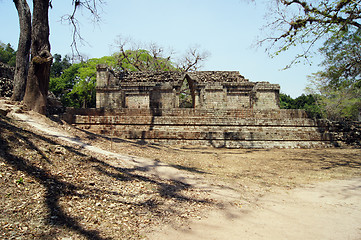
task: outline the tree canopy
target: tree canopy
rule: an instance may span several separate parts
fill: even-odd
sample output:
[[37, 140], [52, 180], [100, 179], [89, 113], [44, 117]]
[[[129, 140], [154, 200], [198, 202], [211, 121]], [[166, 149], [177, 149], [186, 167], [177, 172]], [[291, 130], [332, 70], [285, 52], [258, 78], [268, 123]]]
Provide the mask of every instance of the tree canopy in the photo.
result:
[[155, 55], [151, 55], [150, 51], [143, 49], [136, 50], [125, 50], [118, 53], [114, 55], [117, 61], [119, 68], [123, 71], [173, 71], [177, 70], [173, 65], [169, 58], [164, 57]]
[[338, 120], [342, 119], [355, 120], [359, 119], [361, 108], [361, 46], [361, 29], [356, 29], [352, 31], [350, 30], [337, 33], [328, 39], [320, 50], [320, 52], [324, 57], [324, 61], [320, 64], [324, 69], [314, 74], [310, 78], [311, 85], [308, 90], [321, 96], [319, 102], [323, 109], [326, 117], [330, 119]]
[[210, 54], [206, 51], [202, 51], [198, 45], [192, 46], [180, 57], [174, 61], [174, 52], [171, 50], [166, 51], [164, 48], [154, 43], [145, 44], [137, 42], [130, 38], [123, 38], [119, 36], [116, 42], [119, 51], [115, 55], [118, 60], [118, 64], [121, 71], [181, 71], [186, 72], [195, 71], [202, 67], [202, 63], [207, 60]]
[[9, 43], [7, 44], [3, 44], [5, 43], [0, 42], [0, 62], [2, 62], [11, 66], [15, 67], [16, 61], [16, 52], [13, 48]]
[[333, 36], [325, 42], [324, 46], [320, 50], [321, 54], [324, 56], [324, 60], [321, 65], [325, 69], [317, 74], [317, 75], [327, 80], [327, 84], [336, 87], [349, 86], [353, 85], [359, 88], [361, 87], [361, 29], [353, 32], [346, 32], [342, 35], [338, 34], [338, 35]]
[[323, 117], [322, 108], [318, 105], [318, 101], [317, 100], [318, 96], [312, 94], [308, 94], [308, 95], [303, 94], [295, 99], [294, 99], [288, 95], [281, 93], [280, 94], [280, 108], [283, 109], [303, 109], [307, 112], [310, 117], [315, 118], [319, 118]]
[[70, 67], [71, 66], [70, 59], [67, 55], [62, 59], [62, 56], [59, 54], [54, 54], [53, 57], [54, 58], [53, 61], [50, 71], [50, 76], [51, 78], [60, 77], [64, 71], [66, 69]]
[[73, 107], [77, 108], [88, 107], [95, 107], [95, 96], [96, 74], [96, 64], [107, 64], [114, 67], [117, 65], [116, 57], [111, 56], [107, 56], [100, 58], [94, 58], [84, 62], [72, 64], [69, 63], [69, 59], [66, 57], [62, 60], [61, 55], [55, 54], [56, 60], [52, 67], [52, 72], [56, 73], [61, 68], [60, 75], [54, 74], [50, 79], [49, 90], [54, 93], [55, 96], [60, 99], [63, 105], [67, 107]]
[[266, 50], [276, 54], [287, 50], [292, 47], [302, 45], [302, 52], [299, 52], [295, 59], [290, 65], [302, 58], [308, 58], [316, 42], [321, 41], [321, 43], [326, 40], [331, 36], [341, 35], [345, 33], [355, 31], [355, 29], [361, 29], [361, 0], [276, 0], [274, 7], [270, 9], [272, 18], [266, 26], [269, 34], [259, 44], [270, 43]]

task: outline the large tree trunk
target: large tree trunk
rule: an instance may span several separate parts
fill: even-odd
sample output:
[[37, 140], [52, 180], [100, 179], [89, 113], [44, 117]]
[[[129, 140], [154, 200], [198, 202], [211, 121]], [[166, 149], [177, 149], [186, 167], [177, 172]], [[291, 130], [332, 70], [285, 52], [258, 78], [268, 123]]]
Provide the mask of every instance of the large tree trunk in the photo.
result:
[[20, 34], [17, 52], [16, 55], [16, 67], [15, 69], [13, 93], [11, 99], [17, 101], [21, 101], [24, 97], [29, 64], [29, 57], [31, 42], [31, 16], [30, 9], [28, 5], [26, 0], [13, 0], [17, 10], [19, 19], [20, 30]]
[[42, 114], [46, 114], [46, 107], [50, 73], [50, 68], [52, 61], [52, 57], [50, 53], [49, 32], [48, 14], [49, 4], [49, 0], [33, 0], [33, 10], [31, 46], [31, 59], [27, 82], [24, 100], [25, 105], [30, 109]]

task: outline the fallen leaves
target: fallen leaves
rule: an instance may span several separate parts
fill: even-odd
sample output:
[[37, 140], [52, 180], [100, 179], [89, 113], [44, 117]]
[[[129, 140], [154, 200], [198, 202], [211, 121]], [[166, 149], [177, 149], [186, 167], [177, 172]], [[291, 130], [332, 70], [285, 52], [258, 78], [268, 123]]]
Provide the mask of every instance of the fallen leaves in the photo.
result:
[[[128, 169], [110, 165], [99, 156], [96, 157], [71, 146], [61, 143], [56, 140], [31, 131], [5, 119], [0, 119], [0, 127], [2, 132], [0, 140], [6, 142], [6, 150], [0, 154], [1, 179], [0, 194], [0, 239], [39, 239], [45, 237], [55, 239], [86, 239], [90, 238], [139, 239], [143, 238], [143, 233], [149, 231], [152, 227], [170, 222], [180, 223], [191, 217], [196, 217], [198, 212], [209, 205], [205, 200], [203, 192], [178, 186], [173, 182], [154, 177], [136, 169]], [[179, 217], [185, 208], [190, 213], [186, 216]]]

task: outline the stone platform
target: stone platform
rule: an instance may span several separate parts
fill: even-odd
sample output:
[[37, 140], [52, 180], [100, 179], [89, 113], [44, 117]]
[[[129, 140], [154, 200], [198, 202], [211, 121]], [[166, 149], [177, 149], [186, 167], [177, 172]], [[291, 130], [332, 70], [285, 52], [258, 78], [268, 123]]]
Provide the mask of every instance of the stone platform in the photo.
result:
[[110, 110], [93, 109], [73, 110], [69, 109], [67, 113], [67, 121], [82, 129], [99, 134], [144, 142], [149, 142], [176, 145], [196, 145], [231, 148], [301, 148], [332, 147], [335, 143], [328, 127], [324, 126], [319, 122], [308, 118], [306, 113], [302, 110], [285, 110], [281, 109], [269, 110], [259, 110], [255, 111], [251, 109], [235, 110], [208, 110], [180, 108], [176, 109], [132, 109]]

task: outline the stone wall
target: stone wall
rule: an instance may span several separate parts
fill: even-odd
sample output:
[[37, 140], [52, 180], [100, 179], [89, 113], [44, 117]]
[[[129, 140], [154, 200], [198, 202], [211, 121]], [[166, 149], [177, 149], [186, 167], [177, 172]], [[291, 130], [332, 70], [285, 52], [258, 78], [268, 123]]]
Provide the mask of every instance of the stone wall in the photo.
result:
[[184, 145], [196, 145], [231, 148], [305, 148], [338, 146], [340, 140], [336, 140], [334, 135], [328, 126], [308, 118], [306, 113], [302, 110], [254, 110], [250, 109], [236, 110], [213, 110], [191, 109], [159, 109], [155, 111], [151, 109], [129, 109], [107, 110], [103, 109], [81, 110], [68, 109], [67, 121], [79, 127], [95, 133], [143, 142]]
[[279, 89], [278, 89], [272, 85], [266, 82], [259, 82], [252, 90], [254, 105], [253, 103], [254, 108], [259, 109], [265, 109], [263, 110], [270, 109], [278, 109], [279, 107]]
[[[156, 108], [171, 109], [186, 106], [197, 109], [241, 109], [245, 108], [264, 109], [279, 109], [279, 85], [262, 82], [258, 83], [249, 81], [237, 72], [233, 71], [205, 71], [185, 73], [179, 72], [136, 72], [116, 73], [112, 71], [105, 65], [97, 65], [97, 108], [118, 109], [119, 107], [124, 108], [132, 108], [139, 109]], [[187, 104], [182, 104], [181, 94], [184, 94], [183, 90], [187, 90], [191, 103]], [[185, 85], [189, 89], [183, 89]]]
[[[349, 143], [359, 136], [352, 133], [356, 129], [341, 130], [324, 121], [316, 121], [309, 118], [304, 110], [291, 110], [279, 109], [279, 86], [265, 82], [251, 82], [236, 72], [209, 71], [188, 73], [172, 72], [154, 72], [114, 73], [104, 65], [98, 65], [97, 81], [97, 109], [86, 109], [80, 110], [68, 109], [65, 117], [68, 122], [77, 126], [95, 133], [143, 142], [184, 145], [196, 145], [231, 148], [298, 148], [331, 147]], [[183, 104], [190, 108], [182, 108]]]
[[13, 83], [14, 73], [15, 69], [14, 68], [0, 62], [0, 97], [9, 97], [12, 95]]

